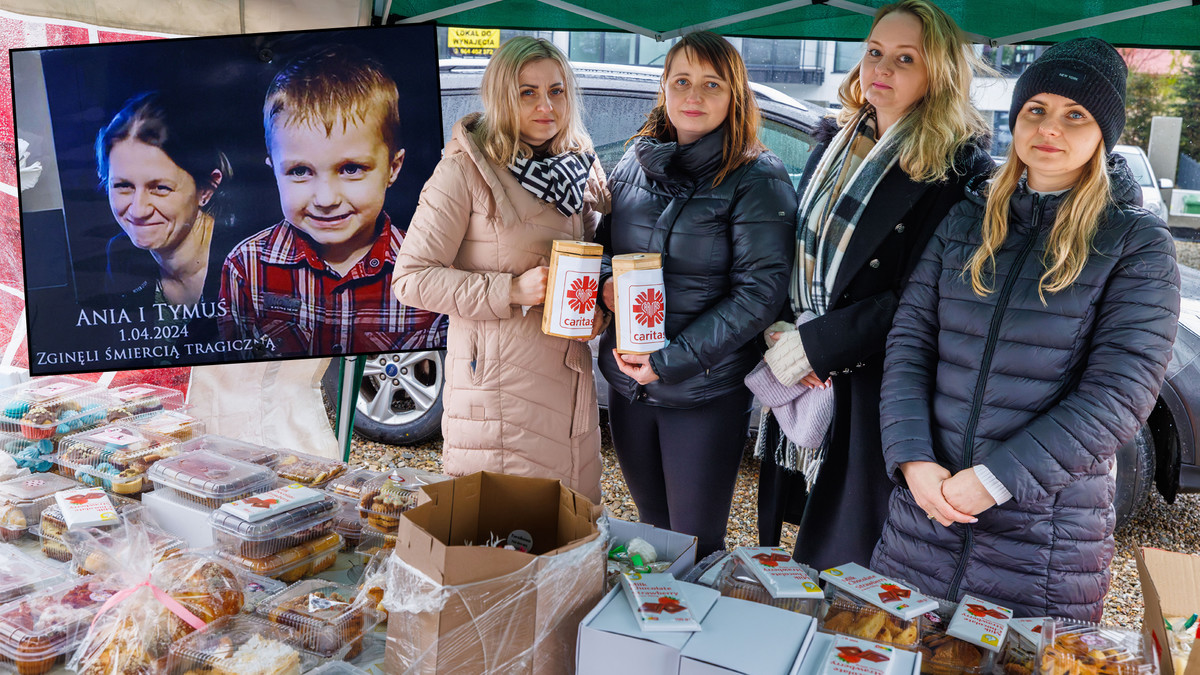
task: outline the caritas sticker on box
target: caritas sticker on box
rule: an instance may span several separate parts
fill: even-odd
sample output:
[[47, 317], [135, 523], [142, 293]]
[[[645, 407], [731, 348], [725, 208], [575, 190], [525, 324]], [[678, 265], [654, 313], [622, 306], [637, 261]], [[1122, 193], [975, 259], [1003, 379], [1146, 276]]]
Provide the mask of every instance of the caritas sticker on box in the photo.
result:
[[667, 343], [665, 329], [666, 296], [660, 255], [639, 253], [614, 256], [612, 261], [615, 286], [617, 347], [618, 353], [637, 354], [648, 354], [665, 347]]
[[874, 642], [838, 634], [831, 645], [822, 673], [841, 675], [888, 675], [893, 664], [894, 651], [891, 647]]
[[937, 601], [912, 590], [893, 580], [854, 563], [849, 563], [822, 571], [819, 576], [823, 580], [898, 617], [910, 620], [926, 612], [938, 610]]
[[552, 244], [552, 251], [542, 326], [543, 332], [549, 335], [566, 338], [589, 337], [592, 332], [595, 315], [603, 250], [601, 245], [588, 242], [555, 240]]
[[947, 634], [973, 644], [977, 644], [992, 651], [999, 651], [1005, 639], [1013, 613], [1011, 609], [970, 596], [965, 595], [946, 629]]

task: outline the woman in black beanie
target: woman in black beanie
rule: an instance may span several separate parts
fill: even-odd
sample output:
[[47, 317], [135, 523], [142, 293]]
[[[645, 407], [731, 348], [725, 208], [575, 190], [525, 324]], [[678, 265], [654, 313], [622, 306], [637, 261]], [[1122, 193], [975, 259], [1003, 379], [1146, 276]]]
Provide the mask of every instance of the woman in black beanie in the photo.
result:
[[896, 482], [884, 531], [871, 562], [874, 570], [909, 580], [928, 593], [958, 601], [965, 593], [998, 602], [1021, 616], [1051, 615], [1099, 621], [1108, 587], [1114, 525], [1112, 466], [1116, 449], [1133, 436], [1152, 410], [1170, 358], [1179, 309], [1179, 276], [1171, 237], [1163, 221], [1140, 207], [1140, 189], [1120, 155], [1109, 154], [1124, 127], [1125, 64], [1109, 43], [1085, 37], [1052, 46], [1017, 82], [1010, 119], [1014, 139], [1005, 165], [990, 182], [968, 185], [967, 196], [939, 226], [901, 297], [886, 351], [881, 410], [883, 445], [888, 472]]

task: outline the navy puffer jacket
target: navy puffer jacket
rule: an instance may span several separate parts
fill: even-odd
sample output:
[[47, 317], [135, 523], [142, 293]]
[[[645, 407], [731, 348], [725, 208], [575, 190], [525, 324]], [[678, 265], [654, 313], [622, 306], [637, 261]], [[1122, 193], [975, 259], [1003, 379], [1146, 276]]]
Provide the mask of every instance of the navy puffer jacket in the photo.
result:
[[[888, 341], [881, 404], [883, 446], [888, 472], [898, 483], [889, 503], [889, 518], [871, 563], [875, 570], [909, 580], [928, 593], [957, 600], [965, 593], [992, 599], [1014, 609], [1018, 616], [1052, 615], [1099, 621], [1109, 584], [1108, 568], [1114, 551], [1114, 483], [1109, 474], [1117, 448], [1134, 436], [1153, 408], [1165, 374], [1177, 328], [1180, 280], [1172, 238], [1163, 222], [1139, 206], [1140, 190], [1120, 155], [1112, 155], [1109, 165], [1113, 199], [1080, 276], [1067, 290], [1038, 297], [1047, 237], [1062, 196], [1040, 196], [1019, 188], [1010, 201], [1009, 235], [996, 257], [991, 294], [979, 298], [962, 272], [979, 244], [984, 201], [980, 183], [967, 187], [968, 199], [957, 205], [939, 226], [903, 294]], [[1014, 498], [979, 514], [977, 524], [946, 527], [928, 519], [906, 488], [898, 465], [910, 461], [934, 461], [953, 472], [982, 463], [1010, 490]]]
[[666, 300], [665, 330], [670, 344], [650, 355], [650, 365], [660, 379], [643, 387], [619, 371], [614, 361], [615, 327], [608, 330], [601, 341], [598, 358], [600, 370], [615, 391], [632, 401], [672, 408], [693, 408], [744, 388], [743, 379], [762, 357], [756, 338], [776, 318], [786, 299], [795, 245], [796, 194], [783, 163], [770, 151], [728, 173], [718, 186], [712, 184], [722, 162], [723, 130], [719, 129], [686, 146], [642, 137], [634, 141], [607, 181], [612, 193], [611, 215], [603, 218], [596, 239], [605, 245], [604, 273], [611, 272], [611, 255], [639, 252], [664, 253], [663, 269]]

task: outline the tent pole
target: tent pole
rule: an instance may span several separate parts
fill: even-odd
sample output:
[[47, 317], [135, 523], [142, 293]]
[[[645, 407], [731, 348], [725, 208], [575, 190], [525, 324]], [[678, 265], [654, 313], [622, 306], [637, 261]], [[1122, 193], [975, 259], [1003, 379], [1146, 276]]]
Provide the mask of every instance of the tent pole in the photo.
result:
[[[474, 9], [501, 1], [499, 0], [470, 0], [470, 1], [446, 7], [419, 15], [399, 20], [397, 24], [405, 24], [420, 23], [437, 19], [444, 16]], [[388, 15], [384, 15], [384, 22], [386, 23]]]
[[654, 39], [661, 42], [665, 39], [661, 33], [626, 22], [561, 0], [536, 0], [539, 2], [618, 28]]
[[1168, 0], [1161, 2], [1064, 23], [997, 38], [991, 42], [991, 46], [997, 46], [1030, 41], [1057, 34], [1089, 28], [1114, 22], [1148, 15], [1180, 8], [1193, 6], [1193, 0]]

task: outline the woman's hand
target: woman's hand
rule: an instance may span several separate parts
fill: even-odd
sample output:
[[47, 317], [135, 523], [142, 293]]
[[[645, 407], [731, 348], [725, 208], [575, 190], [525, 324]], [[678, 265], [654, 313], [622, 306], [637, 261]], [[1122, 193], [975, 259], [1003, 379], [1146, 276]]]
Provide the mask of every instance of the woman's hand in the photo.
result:
[[616, 310], [615, 299], [615, 285], [612, 277], [610, 276], [604, 283], [601, 290], [601, 296], [604, 306], [608, 308], [611, 312]]
[[809, 388], [825, 388], [832, 385], [832, 380], [830, 379], [822, 382], [815, 372], [810, 370], [807, 375], [803, 376], [800, 381], [801, 384]]
[[919, 461], [900, 463], [900, 468], [918, 506], [932, 519], [947, 527], [954, 522], [967, 523], [975, 522], [977, 519], [954, 508], [943, 495], [943, 483], [952, 477], [949, 471], [935, 462]]
[[976, 515], [990, 508], [996, 504], [995, 500], [981, 482], [972, 467], [960, 471], [941, 483], [941, 492], [947, 503], [960, 512]]
[[591, 205], [591, 209], [595, 212], [601, 214], [609, 214], [611, 210], [611, 194], [604, 179], [594, 176], [590, 176], [586, 182], [586, 190], [584, 196], [584, 202]]
[[658, 376], [654, 372], [649, 363], [650, 354], [619, 354], [615, 348], [613, 352], [616, 363], [621, 372], [633, 379], [641, 385], [645, 385], [658, 380]]
[[548, 266], [538, 266], [527, 271], [512, 281], [510, 293], [510, 304], [526, 306], [532, 306], [544, 303], [549, 270]]

